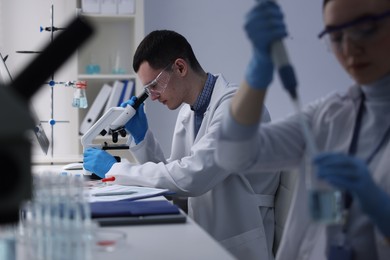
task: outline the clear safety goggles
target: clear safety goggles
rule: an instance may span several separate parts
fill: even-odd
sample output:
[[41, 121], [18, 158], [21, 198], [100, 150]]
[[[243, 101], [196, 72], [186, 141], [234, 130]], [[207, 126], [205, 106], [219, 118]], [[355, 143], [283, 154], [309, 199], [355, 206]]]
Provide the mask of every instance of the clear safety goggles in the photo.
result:
[[325, 39], [327, 46], [334, 50], [338, 51], [342, 50], [343, 43], [347, 38], [357, 44], [366, 44], [375, 39], [381, 32], [387, 30], [382, 30], [386, 25], [386, 21], [383, 20], [390, 17], [390, 10], [387, 11], [376, 15], [367, 15], [341, 25], [335, 26], [327, 26], [318, 36], [319, 39]]
[[167, 66], [156, 76], [156, 78], [146, 85], [144, 87], [145, 91], [147, 92], [149, 96], [158, 98], [165, 90], [169, 82], [172, 72], [171, 68], [171, 64]]

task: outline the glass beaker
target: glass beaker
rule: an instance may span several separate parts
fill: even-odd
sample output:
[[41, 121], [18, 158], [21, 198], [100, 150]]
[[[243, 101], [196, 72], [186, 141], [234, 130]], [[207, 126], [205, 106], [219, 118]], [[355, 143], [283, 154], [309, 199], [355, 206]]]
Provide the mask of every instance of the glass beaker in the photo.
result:
[[120, 55], [118, 51], [116, 51], [115, 55], [112, 55], [111, 58], [110, 63], [111, 61], [111, 73], [114, 74], [125, 74], [126, 72], [126, 71], [121, 65], [121, 59]]
[[16, 248], [16, 235], [15, 226], [11, 225], [7, 224], [9, 225], [1, 225], [0, 228], [0, 247], [1, 251], [0, 256], [0, 260], [15, 260], [17, 259]]
[[314, 221], [319, 222], [326, 224], [332, 224], [341, 223], [343, 219], [344, 213], [344, 204], [343, 193], [339, 190], [333, 187], [325, 181], [318, 179], [316, 174], [317, 168], [310, 161], [306, 160], [305, 167], [306, 181], [306, 185], [308, 193], [308, 202], [309, 210], [311, 217]]
[[72, 104], [73, 107], [82, 108], [87, 108], [88, 106], [87, 98], [86, 93], [86, 89], [87, 85], [86, 81], [77, 81], [75, 84], [74, 89], [75, 87]]
[[95, 60], [95, 56], [92, 54], [91, 53], [89, 58], [90, 62], [85, 66], [85, 72], [88, 74], [100, 74], [101, 70], [100, 66]]

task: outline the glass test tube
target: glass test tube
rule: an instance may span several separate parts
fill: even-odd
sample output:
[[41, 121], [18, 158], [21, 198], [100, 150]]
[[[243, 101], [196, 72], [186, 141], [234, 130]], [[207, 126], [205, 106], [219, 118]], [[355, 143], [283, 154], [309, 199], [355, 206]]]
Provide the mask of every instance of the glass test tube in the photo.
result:
[[318, 153], [318, 149], [315, 142], [314, 137], [305, 119], [298, 97], [293, 102], [299, 118], [303, 135], [306, 141], [307, 151], [305, 159], [304, 169], [306, 178], [306, 187], [308, 191], [308, 204], [311, 217], [314, 221], [326, 224], [339, 223], [343, 220], [344, 211], [343, 206], [343, 199], [341, 191], [333, 187], [328, 183], [317, 178], [317, 170], [312, 160]]

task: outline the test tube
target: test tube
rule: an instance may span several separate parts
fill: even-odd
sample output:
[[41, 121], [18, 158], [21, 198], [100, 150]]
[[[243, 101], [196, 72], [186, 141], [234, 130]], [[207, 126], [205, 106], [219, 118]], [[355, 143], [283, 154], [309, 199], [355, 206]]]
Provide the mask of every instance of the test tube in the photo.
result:
[[35, 183], [34, 188], [34, 195], [31, 203], [26, 204], [25, 210], [32, 211], [23, 222], [25, 244], [29, 259], [50, 260], [75, 259], [76, 260], [91, 260], [90, 243], [91, 223], [90, 216], [89, 203], [84, 197], [83, 184], [83, 180], [81, 176], [67, 176], [48, 172], [34, 179]]
[[291, 98], [295, 107], [301, 127], [302, 133], [306, 143], [307, 150], [305, 159], [304, 168], [306, 179], [306, 187], [308, 191], [308, 204], [311, 217], [314, 221], [326, 224], [340, 223], [343, 219], [344, 212], [343, 211], [343, 204], [342, 193], [340, 190], [333, 187], [328, 183], [317, 178], [317, 170], [315, 166], [312, 162], [313, 159], [319, 152], [318, 148], [315, 142], [314, 136], [306, 120], [303, 112], [301, 106], [298, 93], [295, 98]]

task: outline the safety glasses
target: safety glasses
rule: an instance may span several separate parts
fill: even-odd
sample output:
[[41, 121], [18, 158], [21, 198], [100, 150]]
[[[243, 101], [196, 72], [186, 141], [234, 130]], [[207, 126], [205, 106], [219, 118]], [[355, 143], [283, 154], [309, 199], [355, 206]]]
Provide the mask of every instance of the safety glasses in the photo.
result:
[[158, 98], [165, 90], [169, 82], [172, 72], [171, 68], [172, 64], [170, 64], [164, 68], [156, 77], [156, 78], [146, 85], [144, 87], [145, 91], [147, 92], [149, 96]]
[[346, 39], [347, 36], [349, 40], [351, 40], [355, 43], [365, 44], [374, 39], [378, 36], [385, 24], [383, 20], [390, 17], [390, 10], [386, 11], [377, 15], [368, 15], [361, 17], [349, 22], [336, 26], [327, 26], [318, 36], [319, 39], [325, 39], [326, 43], [332, 48], [336, 50], [341, 50], [342, 44]]

